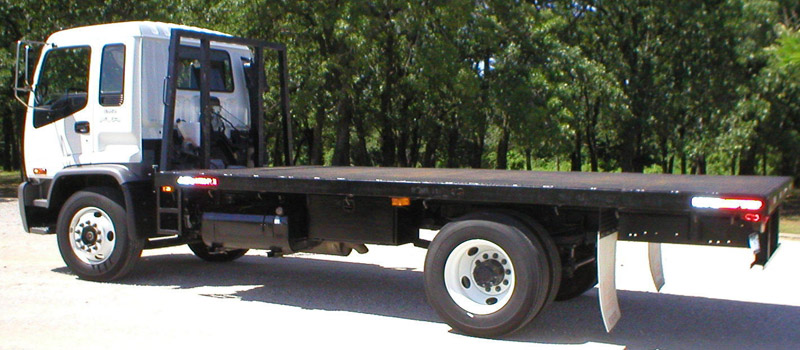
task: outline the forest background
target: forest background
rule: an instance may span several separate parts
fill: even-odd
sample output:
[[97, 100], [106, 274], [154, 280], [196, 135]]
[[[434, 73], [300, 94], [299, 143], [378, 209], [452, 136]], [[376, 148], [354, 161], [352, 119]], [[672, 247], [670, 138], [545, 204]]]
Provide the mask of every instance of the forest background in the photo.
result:
[[[0, 0], [0, 166], [7, 171], [20, 168], [19, 137], [25, 108], [12, 98], [15, 43], [18, 39], [43, 40], [54, 31], [78, 26], [129, 20], [165, 21], [213, 29], [235, 35], [285, 43], [288, 47], [291, 109], [296, 164], [426, 167], [460, 167], [540, 170], [752, 175], [759, 174], [798, 176], [800, 169], [800, 6], [796, 0], [637, 1], [598, 1], [446, 0], [437, 1], [273, 0], [75, 0]], [[278, 144], [280, 122], [275, 117], [267, 124], [271, 144]], [[276, 114], [276, 104], [267, 99], [267, 112]]]

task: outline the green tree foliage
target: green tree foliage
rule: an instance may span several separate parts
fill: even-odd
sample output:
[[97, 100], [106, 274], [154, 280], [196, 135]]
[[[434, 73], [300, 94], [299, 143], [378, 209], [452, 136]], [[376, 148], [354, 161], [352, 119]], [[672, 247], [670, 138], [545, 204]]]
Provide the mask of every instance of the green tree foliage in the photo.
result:
[[[286, 43], [289, 49], [290, 87], [297, 164], [435, 167], [554, 168], [578, 171], [653, 171], [669, 173], [783, 174], [796, 175], [800, 169], [800, 114], [798, 77], [800, 73], [800, 5], [788, 0], [730, 0], [669, 2], [646, 0], [605, 1], [395, 0], [352, 1], [262, 0], [75, 1], [0, 0], [0, 14], [4, 18], [0, 33], [2, 140], [0, 147], [5, 169], [17, 167], [20, 160], [15, 148], [23, 109], [11, 99], [13, 42], [21, 38], [42, 40], [54, 30], [82, 25], [127, 20], [156, 20], [204, 27], [238, 35]], [[279, 144], [280, 126], [277, 120], [267, 123], [270, 144]], [[275, 91], [268, 93], [267, 110], [277, 108]]]

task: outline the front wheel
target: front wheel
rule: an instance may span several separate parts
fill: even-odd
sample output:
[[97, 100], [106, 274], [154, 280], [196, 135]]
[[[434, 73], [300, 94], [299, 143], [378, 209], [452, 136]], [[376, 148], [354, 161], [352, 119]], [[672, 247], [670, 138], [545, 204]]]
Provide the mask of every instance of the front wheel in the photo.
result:
[[126, 212], [120, 193], [108, 188], [90, 188], [75, 193], [64, 204], [59, 214], [57, 222], [57, 239], [60, 252], [69, 269], [82, 279], [97, 281], [109, 281], [120, 278], [131, 270], [140, 256], [145, 241], [136, 237], [127, 230]]
[[424, 274], [426, 294], [430, 303], [441, 317], [453, 328], [470, 335], [483, 336], [495, 336], [510, 333], [522, 327], [538, 314], [547, 301], [552, 279], [546, 250], [526, 226], [507, 216], [498, 216], [496, 220], [467, 220], [452, 222], [443, 227], [432, 242], [426, 257]]

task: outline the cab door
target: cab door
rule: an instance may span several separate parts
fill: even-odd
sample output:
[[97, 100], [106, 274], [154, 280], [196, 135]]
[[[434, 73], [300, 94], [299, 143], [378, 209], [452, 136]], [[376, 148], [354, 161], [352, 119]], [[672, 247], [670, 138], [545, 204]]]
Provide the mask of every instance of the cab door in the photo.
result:
[[[84, 153], [91, 154], [93, 145], [89, 134], [91, 129], [92, 109], [87, 107], [88, 99], [91, 48], [87, 46], [76, 46], [54, 48], [46, 52], [43, 63], [34, 92], [34, 105], [31, 135], [26, 135], [26, 153], [30, 152], [34, 154], [30, 159], [36, 159], [49, 164], [45, 166], [56, 171], [61, 168], [82, 163], [81, 158]], [[36, 142], [55, 137], [55, 141], [48, 142], [51, 147], [42, 147]]]
[[[133, 108], [135, 104], [132, 97], [132, 74], [130, 54], [126, 54], [126, 44], [120, 43], [110, 43], [102, 46], [99, 53], [98, 88], [90, 98], [90, 104], [94, 104], [94, 120], [91, 132], [95, 149], [93, 155], [87, 159], [95, 163], [135, 163], [141, 161], [141, 132], [139, 119], [133, 116]], [[151, 103], [161, 101], [147, 101]]]

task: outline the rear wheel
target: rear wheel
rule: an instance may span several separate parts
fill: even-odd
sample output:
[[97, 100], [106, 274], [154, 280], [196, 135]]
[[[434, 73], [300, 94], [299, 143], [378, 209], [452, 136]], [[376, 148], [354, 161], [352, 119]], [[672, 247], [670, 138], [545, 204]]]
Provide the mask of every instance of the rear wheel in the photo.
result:
[[248, 249], [227, 249], [212, 247], [210, 247], [201, 242], [196, 243], [191, 243], [187, 245], [193, 253], [198, 257], [203, 260], [211, 262], [230, 262], [242, 257], [248, 252]]
[[441, 317], [453, 328], [465, 333], [478, 336], [496, 336], [512, 332], [522, 327], [537, 315], [547, 301], [552, 279], [547, 252], [526, 225], [508, 216], [502, 215], [492, 215], [493, 220], [462, 220], [447, 224], [432, 241], [426, 257], [424, 274], [426, 294], [430, 303]]
[[57, 222], [57, 237], [59, 249], [63, 259], [71, 271], [83, 279], [98, 281], [108, 281], [120, 278], [131, 270], [140, 256], [144, 245], [144, 240], [137, 238], [127, 230], [127, 219], [122, 197], [118, 192], [108, 188], [91, 188], [74, 193], [61, 208]]

